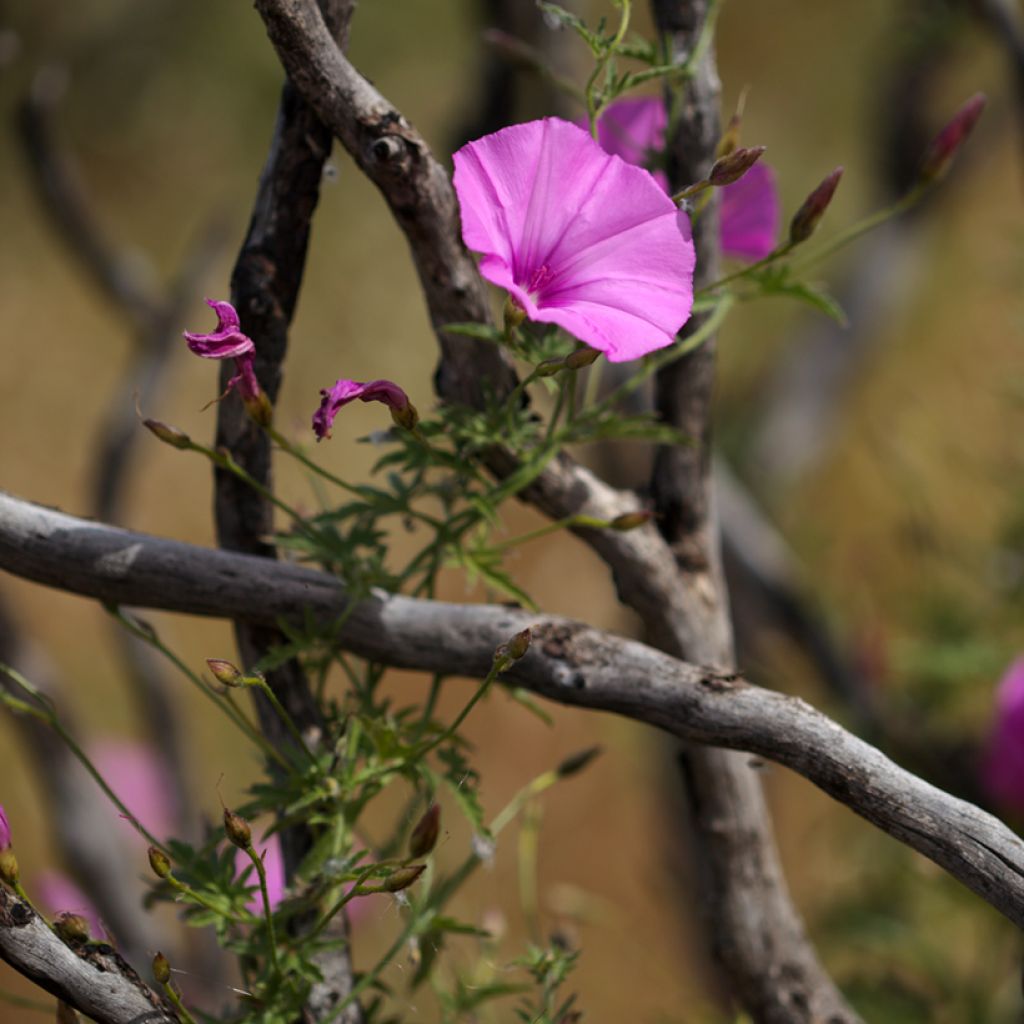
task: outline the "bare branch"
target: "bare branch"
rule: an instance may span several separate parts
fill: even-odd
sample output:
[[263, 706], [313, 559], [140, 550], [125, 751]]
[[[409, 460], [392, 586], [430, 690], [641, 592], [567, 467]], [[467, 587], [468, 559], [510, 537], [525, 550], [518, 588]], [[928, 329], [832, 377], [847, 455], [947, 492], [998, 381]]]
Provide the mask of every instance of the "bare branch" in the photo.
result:
[[288, 77], [325, 124], [329, 126], [364, 173], [378, 186], [410, 245], [443, 356], [438, 373], [438, 391], [447, 399], [477, 406], [488, 388], [501, 395], [513, 387], [514, 378], [501, 350], [487, 343], [444, 333], [444, 325], [461, 321], [490, 322], [490, 314], [485, 287], [459, 237], [457, 204], [446, 171], [434, 157], [422, 137], [380, 93], [356, 71], [337, 46], [312, 0], [255, 0]]
[[158, 995], [145, 985], [133, 969], [108, 944], [86, 943], [73, 947], [63, 942], [31, 908], [0, 886], [0, 957], [19, 973], [100, 1024], [180, 1024], [180, 1018]]
[[0, 493], [0, 568], [30, 580], [108, 602], [273, 625], [282, 618], [299, 624], [308, 615], [330, 627], [340, 647], [390, 666], [480, 678], [490, 669], [495, 646], [526, 626], [533, 628], [534, 644], [508, 675], [508, 681], [562, 704], [612, 712], [649, 723], [685, 740], [749, 751], [789, 767], [882, 829], [935, 861], [1019, 926], [1024, 926], [1024, 842], [993, 816], [917, 778], [801, 700], [750, 685], [739, 676], [688, 664], [638, 642], [620, 638], [571, 620], [492, 605], [462, 605], [384, 594], [352, 603], [338, 579], [306, 567], [153, 537], [77, 518]]

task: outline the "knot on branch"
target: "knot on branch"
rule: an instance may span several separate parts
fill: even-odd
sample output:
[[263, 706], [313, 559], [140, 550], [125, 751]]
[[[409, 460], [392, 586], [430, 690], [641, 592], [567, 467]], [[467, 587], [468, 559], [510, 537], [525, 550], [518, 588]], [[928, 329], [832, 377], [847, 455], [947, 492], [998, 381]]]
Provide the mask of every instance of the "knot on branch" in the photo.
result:
[[406, 154], [406, 144], [404, 139], [395, 135], [385, 135], [376, 139], [370, 146], [370, 155], [377, 164], [392, 164], [400, 160]]

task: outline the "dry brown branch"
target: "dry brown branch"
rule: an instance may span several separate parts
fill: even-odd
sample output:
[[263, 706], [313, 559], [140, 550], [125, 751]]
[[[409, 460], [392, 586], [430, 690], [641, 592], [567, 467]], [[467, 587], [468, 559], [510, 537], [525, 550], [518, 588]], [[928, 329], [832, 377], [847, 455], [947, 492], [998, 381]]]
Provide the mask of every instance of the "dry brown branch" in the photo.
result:
[[490, 669], [494, 648], [522, 628], [532, 627], [535, 639], [527, 655], [507, 674], [508, 681], [559, 703], [620, 714], [651, 724], [687, 741], [748, 751], [792, 768], [857, 813], [946, 869], [1016, 924], [1024, 927], [1024, 842], [993, 816], [924, 782], [799, 699], [750, 685], [740, 676], [690, 664], [649, 647], [567, 619], [493, 605], [462, 605], [383, 594], [352, 603], [338, 579], [313, 569], [249, 555], [199, 547], [87, 521], [0, 493], [0, 568], [27, 579], [107, 602], [273, 625], [282, 619], [301, 624], [308, 615], [330, 629], [339, 647], [390, 666], [480, 678]]
[[98, 943], [71, 945], [65, 943], [27, 905], [0, 886], [0, 958], [21, 974], [99, 1024], [180, 1024], [180, 1018], [136, 973], [109, 945]]

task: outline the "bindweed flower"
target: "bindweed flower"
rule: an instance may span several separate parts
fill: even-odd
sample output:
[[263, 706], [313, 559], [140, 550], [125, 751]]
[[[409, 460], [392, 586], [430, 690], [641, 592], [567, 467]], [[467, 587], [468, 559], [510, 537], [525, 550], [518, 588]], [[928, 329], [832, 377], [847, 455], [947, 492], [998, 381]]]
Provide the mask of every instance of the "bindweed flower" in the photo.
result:
[[616, 362], [633, 359], [671, 344], [691, 311], [694, 252], [688, 220], [648, 172], [606, 152], [580, 127], [554, 117], [509, 127], [463, 146], [454, 156], [454, 184], [461, 208], [463, 240], [469, 249], [481, 253], [480, 272], [486, 279], [505, 289], [531, 320], [556, 324]]
[[0, 805], [0, 850], [9, 848], [12, 844], [12, 837], [10, 828], [6, 813], [2, 805]]
[[[753, 262], [764, 258], [775, 249], [781, 215], [774, 169], [761, 162], [755, 162], [738, 180], [719, 188], [720, 201], [719, 224], [721, 249], [726, 255]], [[667, 115], [663, 101], [656, 97], [622, 98], [607, 109], [598, 122], [598, 139], [603, 148], [628, 162], [653, 168], [665, 146]], [[668, 192], [669, 182], [663, 170], [653, 170], [654, 176], [664, 190]], [[737, 151], [735, 145], [728, 153]]]
[[214, 331], [204, 334], [183, 331], [190, 350], [201, 357], [218, 360], [234, 358], [237, 374], [228, 381], [226, 392], [236, 388], [251, 417], [264, 425], [269, 425], [271, 413], [270, 402], [260, 388], [254, 369], [255, 346], [252, 340], [241, 331], [239, 318], [236, 310], [228, 301], [205, 299], [207, 305], [211, 307], [217, 315], [218, 323]]
[[405, 392], [394, 382], [384, 379], [363, 383], [352, 380], [340, 379], [329, 389], [321, 389], [321, 405], [314, 414], [312, 420], [313, 429], [319, 441], [330, 437], [332, 424], [340, 409], [356, 399], [366, 402], [377, 401], [387, 405], [396, 424], [410, 430], [415, 426], [418, 420], [418, 415]]
[[755, 262], [764, 258], [775, 249], [780, 225], [780, 207], [774, 171], [769, 165], [759, 162], [753, 165], [741, 179], [720, 189], [719, 223], [720, 241], [722, 252], [737, 259]]
[[985, 746], [981, 762], [980, 779], [983, 788], [995, 802], [1024, 815], [1024, 657], [1020, 657], [1010, 667], [999, 684], [995, 699], [995, 715], [992, 729]]

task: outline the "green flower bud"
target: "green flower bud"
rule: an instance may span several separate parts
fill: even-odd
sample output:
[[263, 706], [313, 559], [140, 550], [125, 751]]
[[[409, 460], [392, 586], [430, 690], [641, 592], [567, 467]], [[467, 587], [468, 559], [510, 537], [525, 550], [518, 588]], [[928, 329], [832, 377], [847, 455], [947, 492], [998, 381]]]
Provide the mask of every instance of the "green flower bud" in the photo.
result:
[[251, 846], [251, 830], [248, 824], [242, 817], [225, 807], [223, 814], [224, 828], [227, 836], [231, 843], [243, 850], [248, 850]]
[[435, 847], [439, 834], [440, 808], [439, 803], [434, 803], [424, 814], [411, 833], [409, 845], [409, 855], [413, 858], [421, 858], [427, 856]]
[[169, 859], [161, 850], [151, 845], [148, 849], [148, 857], [151, 868], [156, 876], [162, 879], [168, 878], [171, 873], [171, 864]]
[[54, 929], [60, 938], [69, 944], [79, 944], [89, 941], [90, 935], [88, 922], [83, 916], [68, 912], [62, 912], [54, 919]]
[[168, 984], [170, 980], [170, 965], [168, 960], [164, 954], [158, 951], [153, 959], [152, 966], [153, 974], [155, 979], [159, 984], [164, 985]]
[[0, 851], [0, 880], [13, 887], [18, 884], [20, 876], [18, 862], [13, 850], [9, 847]]
[[228, 661], [220, 659], [207, 659], [206, 663], [216, 680], [226, 686], [231, 687], [236, 687], [244, 685], [241, 671], [235, 665]]
[[161, 441], [179, 449], [187, 449], [192, 447], [193, 443], [188, 435], [176, 428], [156, 420], [150, 419], [145, 419], [142, 424]]

